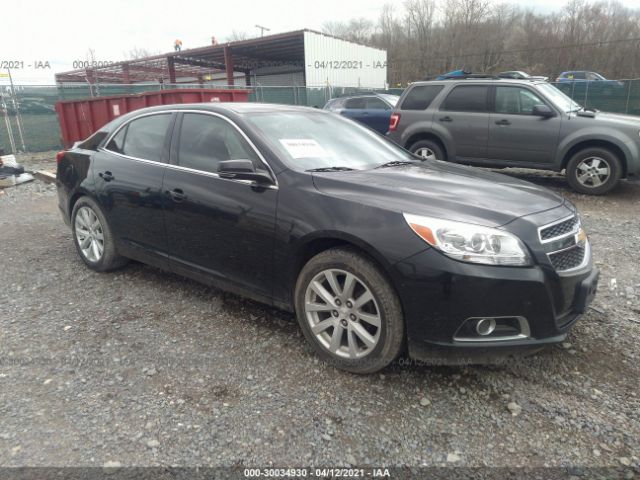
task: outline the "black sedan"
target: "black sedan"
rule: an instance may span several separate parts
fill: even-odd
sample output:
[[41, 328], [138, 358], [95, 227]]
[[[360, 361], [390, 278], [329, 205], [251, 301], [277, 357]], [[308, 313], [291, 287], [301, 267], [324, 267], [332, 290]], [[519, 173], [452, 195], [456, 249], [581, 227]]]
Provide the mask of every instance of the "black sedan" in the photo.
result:
[[406, 350], [411, 358], [434, 360], [454, 352], [466, 358], [534, 349], [561, 340], [595, 295], [598, 274], [592, 263], [589, 243], [574, 205], [549, 191], [516, 179], [464, 166], [417, 158], [361, 125], [324, 111], [300, 107], [231, 103], [163, 106], [135, 111], [113, 121], [75, 148], [58, 154], [57, 184], [60, 211], [71, 229], [80, 258], [94, 271], [113, 270], [133, 258], [296, 313], [303, 332], [322, 358], [352, 372], [365, 373], [380, 370]]

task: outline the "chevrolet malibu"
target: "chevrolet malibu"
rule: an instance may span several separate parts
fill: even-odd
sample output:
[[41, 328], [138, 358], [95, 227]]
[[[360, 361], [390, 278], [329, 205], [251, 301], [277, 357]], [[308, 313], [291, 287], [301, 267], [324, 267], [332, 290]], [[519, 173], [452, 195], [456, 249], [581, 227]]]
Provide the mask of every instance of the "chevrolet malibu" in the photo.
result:
[[380, 370], [403, 353], [416, 360], [501, 356], [538, 349], [544, 345], [560, 342], [594, 297], [599, 274], [592, 264], [590, 245], [574, 205], [550, 191], [516, 179], [468, 167], [416, 157], [363, 126], [324, 111], [301, 107], [233, 103], [162, 106], [139, 110], [118, 118], [75, 147], [58, 154], [57, 182], [59, 206], [83, 263], [95, 271], [110, 271], [134, 259], [295, 313], [303, 333], [321, 358], [351, 372], [368, 373]]

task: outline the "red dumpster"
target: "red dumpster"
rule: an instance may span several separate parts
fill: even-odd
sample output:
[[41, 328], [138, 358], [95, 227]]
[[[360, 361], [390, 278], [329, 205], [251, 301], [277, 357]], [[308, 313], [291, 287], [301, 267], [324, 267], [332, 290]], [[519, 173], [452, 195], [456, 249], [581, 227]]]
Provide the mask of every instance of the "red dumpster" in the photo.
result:
[[215, 102], [242, 102], [247, 101], [250, 90], [213, 89], [199, 88], [197, 89], [176, 89], [155, 91], [123, 96], [110, 96], [76, 100], [59, 101], [55, 105], [61, 129], [63, 147], [68, 148], [75, 142], [86, 138], [112, 120], [124, 114], [141, 108], [160, 105], [188, 103]]

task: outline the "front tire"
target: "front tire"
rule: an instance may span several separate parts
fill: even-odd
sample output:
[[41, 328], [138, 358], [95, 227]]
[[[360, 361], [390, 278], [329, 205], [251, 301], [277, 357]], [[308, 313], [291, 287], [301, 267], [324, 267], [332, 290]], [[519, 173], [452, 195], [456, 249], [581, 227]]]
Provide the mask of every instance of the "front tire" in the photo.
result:
[[93, 270], [102, 272], [117, 269], [126, 264], [128, 260], [117, 253], [113, 235], [108, 223], [98, 204], [91, 197], [83, 196], [77, 200], [73, 208], [71, 219], [71, 223], [74, 241], [79, 255], [86, 265]]
[[376, 372], [391, 363], [401, 352], [404, 340], [404, 321], [398, 297], [387, 278], [373, 261], [351, 248], [334, 248], [317, 254], [303, 268], [296, 283], [295, 300], [298, 321], [305, 336], [320, 357], [326, 362], [348, 371], [361, 374]]
[[595, 147], [593, 148], [587, 148], [576, 153], [569, 161], [566, 168], [566, 177], [570, 185], [575, 191], [586, 194], [599, 195], [605, 194], [612, 190], [618, 183], [622, 173], [622, 169], [620, 160], [614, 153], [609, 150], [604, 148]]

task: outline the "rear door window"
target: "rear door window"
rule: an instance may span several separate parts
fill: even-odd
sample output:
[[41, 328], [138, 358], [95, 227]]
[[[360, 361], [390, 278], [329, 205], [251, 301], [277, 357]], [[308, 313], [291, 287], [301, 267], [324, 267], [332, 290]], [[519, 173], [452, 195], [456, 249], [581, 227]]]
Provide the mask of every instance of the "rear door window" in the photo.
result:
[[442, 91], [443, 87], [442, 85], [418, 85], [411, 89], [403, 101], [401, 107], [402, 110], [423, 110], [427, 109], [438, 94]]
[[454, 88], [449, 94], [443, 103], [441, 109], [448, 111], [473, 112], [487, 112], [487, 106], [488, 86], [482, 85], [461, 85]]
[[375, 97], [370, 97], [366, 99], [366, 108], [368, 109], [381, 110], [387, 110], [391, 108], [384, 102], [384, 101], [379, 98]]
[[362, 97], [358, 98], [353, 98], [346, 101], [345, 107], [348, 109], [365, 109], [366, 107], [366, 98]]
[[171, 117], [171, 113], [151, 115], [136, 119], [120, 130], [109, 143], [106, 148], [112, 151], [136, 158], [157, 161], [163, 161], [163, 150]]

